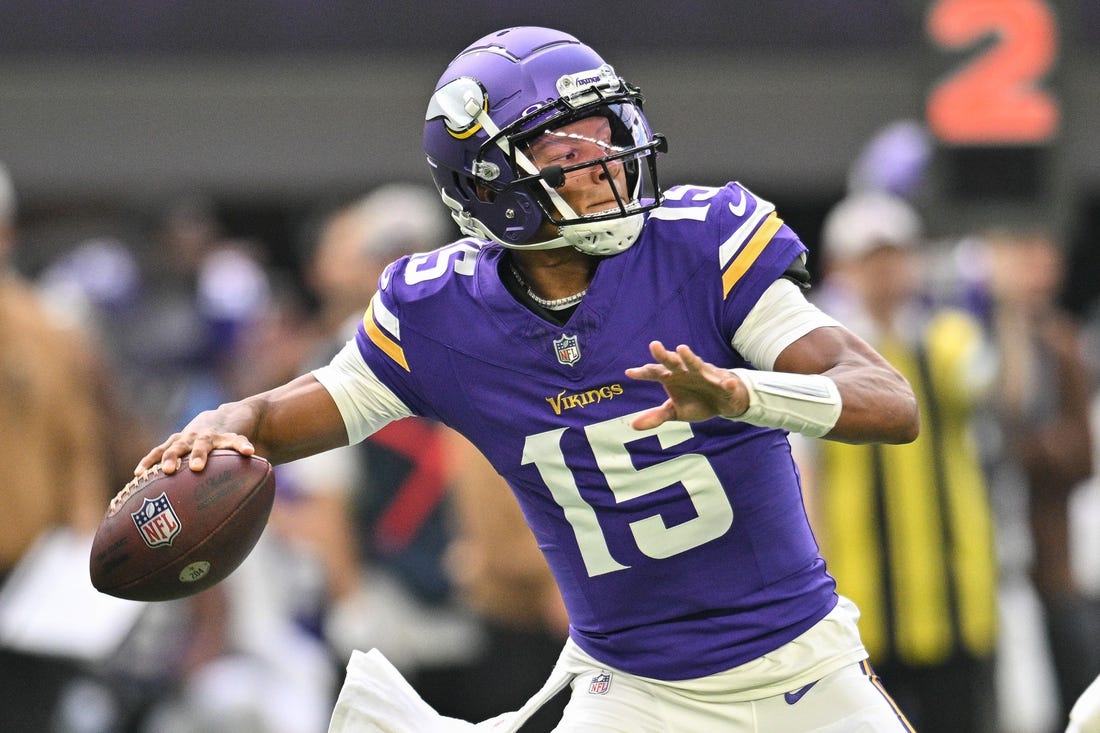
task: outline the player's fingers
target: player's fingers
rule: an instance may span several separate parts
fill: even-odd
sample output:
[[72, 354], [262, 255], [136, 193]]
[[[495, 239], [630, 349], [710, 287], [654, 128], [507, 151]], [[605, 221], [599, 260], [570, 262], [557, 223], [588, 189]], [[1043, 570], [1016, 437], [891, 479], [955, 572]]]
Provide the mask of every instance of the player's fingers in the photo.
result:
[[253, 455], [255, 452], [255, 448], [249, 439], [243, 435], [235, 433], [223, 433], [216, 435], [213, 439], [213, 447], [219, 449], [231, 449], [243, 455]]
[[213, 447], [211, 437], [206, 434], [189, 431], [185, 434], [179, 436], [165, 452], [162, 460], [163, 468], [166, 473], [173, 473], [182, 466], [184, 458], [187, 458], [189, 468], [193, 471], [200, 471], [205, 465], [206, 456]]
[[648, 348], [653, 357], [659, 361], [668, 353], [664, 346], [662, 342], [658, 340], [654, 340], [649, 343]]
[[199, 471], [204, 470], [210, 451], [217, 449], [231, 449], [243, 455], [253, 455], [256, 449], [245, 436], [234, 433], [216, 433], [214, 434], [204, 434], [196, 438], [191, 447], [188, 465], [192, 471]]
[[680, 373], [684, 371], [684, 363], [677, 351], [668, 350], [660, 341], [655, 341], [650, 343], [650, 349], [651, 353], [656, 360], [672, 373]]
[[196, 436], [191, 443], [188, 458], [188, 465], [191, 470], [197, 472], [203, 470], [206, 464], [207, 457], [210, 451], [215, 448], [215, 436], [203, 433]]
[[190, 451], [181, 443], [177, 443], [162, 452], [160, 459], [160, 464], [163, 471], [167, 474], [172, 474], [179, 470], [182, 465], [182, 458]]
[[672, 375], [667, 368], [660, 364], [647, 364], [640, 367], [626, 368], [625, 373], [627, 377], [640, 380], [659, 381]]
[[[706, 364], [691, 351], [689, 347], [682, 345], [673, 351], [667, 350], [660, 341], [654, 341], [649, 344], [649, 350], [658, 363], [647, 365], [627, 371], [628, 376], [639, 379], [646, 379], [658, 381], [666, 381], [678, 376], [689, 376], [694, 372], [699, 372]], [[684, 354], [689, 358], [690, 362], [685, 359]]]
[[174, 472], [174, 465], [178, 459], [174, 456], [166, 456], [172, 448], [181, 438], [180, 433], [175, 433], [160, 444], [149, 451], [139, 462], [134, 470], [134, 475], [139, 476], [151, 468], [159, 462], [162, 464], [162, 468], [167, 468], [171, 465]]
[[655, 428], [670, 420], [676, 419], [676, 410], [672, 400], [666, 400], [662, 405], [645, 411], [636, 416], [630, 423], [635, 430], [645, 430]]
[[666, 349], [660, 341], [654, 341], [650, 343], [650, 351], [654, 358], [671, 372], [676, 372], [683, 371], [683, 361], [677, 352]]
[[133, 472], [134, 476], [138, 476], [142, 474], [158, 462], [163, 454], [163, 447], [158, 446], [145, 455], [137, 464]]
[[706, 366], [706, 362], [702, 358], [695, 354], [689, 346], [681, 344], [677, 347], [676, 352], [685, 368], [690, 371], [695, 372], [702, 372]]

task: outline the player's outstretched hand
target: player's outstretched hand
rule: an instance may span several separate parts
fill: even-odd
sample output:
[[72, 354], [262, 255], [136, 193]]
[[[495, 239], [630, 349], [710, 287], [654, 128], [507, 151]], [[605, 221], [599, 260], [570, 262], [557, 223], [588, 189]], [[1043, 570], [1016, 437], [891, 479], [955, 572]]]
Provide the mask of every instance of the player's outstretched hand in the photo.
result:
[[749, 404], [748, 392], [739, 378], [731, 372], [704, 361], [686, 345], [681, 345], [671, 352], [659, 341], [649, 343], [649, 349], [656, 362], [628, 369], [624, 372], [629, 378], [661, 382], [669, 398], [661, 405], [644, 412], [632, 420], [632, 427], [639, 430], [654, 428], [669, 420], [700, 421], [719, 416], [735, 417], [745, 412]]
[[217, 421], [212, 418], [213, 413], [201, 413], [182, 430], [172, 435], [145, 455], [134, 469], [134, 475], [138, 476], [159, 462], [163, 471], [167, 474], [175, 473], [182, 466], [182, 459], [187, 455], [189, 468], [193, 471], [201, 471], [205, 466], [207, 457], [213, 449], [231, 449], [247, 456], [255, 454], [255, 448], [246, 436], [232, 432], [227, 432], [217, 426]]

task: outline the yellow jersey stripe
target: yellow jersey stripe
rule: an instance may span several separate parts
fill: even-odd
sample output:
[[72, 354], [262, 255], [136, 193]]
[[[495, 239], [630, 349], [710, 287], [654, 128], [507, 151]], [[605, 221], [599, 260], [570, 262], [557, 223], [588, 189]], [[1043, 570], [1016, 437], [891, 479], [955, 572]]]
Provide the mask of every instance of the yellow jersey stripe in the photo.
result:
[[719, 248], [719, 268], [724, 269], [736, 257], [752, 234], [766, 217], [776, 210], [774, 205], [755, 196], [747, 191], [743, 191], [745, 198], [740, 202], [746, 206], [750, 201], [754, 202], [755, 206], [752, 212]]
[[755, 261], [783, 224], [783, 220], [779, 219], [775, 212], [771, 212], [743, 248], [737, 254], [723, 275], [723, 297], [727, 296]]
[[373, 313], [373, 299], [364, 316], [363, 321], [365, 332], [369, 339], [382, 351], [407, 371], [411, 371], [409, 367], [402, 347], [379, 328], [375, 321]]

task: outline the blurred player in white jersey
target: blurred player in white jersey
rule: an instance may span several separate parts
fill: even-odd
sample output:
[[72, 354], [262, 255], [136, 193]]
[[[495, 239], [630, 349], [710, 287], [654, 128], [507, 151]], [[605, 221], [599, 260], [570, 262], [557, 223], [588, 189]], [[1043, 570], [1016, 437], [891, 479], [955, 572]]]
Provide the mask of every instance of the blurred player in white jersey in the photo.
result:
[[[907, 381], [867, 344], [804, 300], [806, 248], [767, 202], [736, 182], [720, 187], [684, 185], [660, 189], [656, 159], [667, 147], [642, 113], [642, 97], [598, 53], [568, 34], [523, 26], [492, 33], [461, 52], [446, 69], [428, 103], [423, 144], [437, 188], [466, 238], [435, 250], [401, 258], [386, 269], [355, 336], [330, 364], [276, 389], [201, 414], [142, 459], [139, 472], [160, 461], [168, 472], [189, 452], [191, 468], [201, 469], [211, 448], [230, 448], [282, 462], [364, 438], [390, 422], [412, 414], [444, 422], [469, 439], [508, 482], [560, 586], [570, 621], [570, 638], [540, 698], [570, 684], [573, 693], [557, 731], [902, 731], [911, 729], [866, 662], [852, 603], [838, 596], [809, 529], [787, 432], [852, 442], [909, 442], [920, 431], [916, 402]], [[408, 730], [451, 729], [414, 704], [375, 706], [385, 670], [355, 655], [330, 730], [359, 730], [383, 718]], [[496, 730], [517, 730], [522, 715], [501, 719]]]

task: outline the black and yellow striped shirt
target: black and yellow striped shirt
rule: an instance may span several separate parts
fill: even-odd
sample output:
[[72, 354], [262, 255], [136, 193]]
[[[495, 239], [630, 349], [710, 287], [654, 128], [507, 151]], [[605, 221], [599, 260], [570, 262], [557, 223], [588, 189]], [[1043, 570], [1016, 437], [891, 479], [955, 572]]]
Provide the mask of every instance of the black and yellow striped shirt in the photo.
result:
[[996, 563], [992, 509], [972, 427], [972, 404], [962, 367], [979, 345], [978, 325], [961, 312], [940, 313], [928, 323], [919, 344], [878, 343], [875, 348], [908, 378], [917, 396], [922, 416], [921, 436], [913, 443], [902, 445], [853, 445], [821, 440], [814, 513], [823, 553], [840, 592], [855, 601], [861, 610], [860, 630], [873, 662], [891, 661], [918, 666], [941, 664], [959, 651], [982, 658], [992, 653], [996, 632]]

